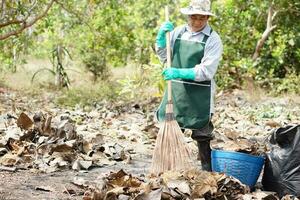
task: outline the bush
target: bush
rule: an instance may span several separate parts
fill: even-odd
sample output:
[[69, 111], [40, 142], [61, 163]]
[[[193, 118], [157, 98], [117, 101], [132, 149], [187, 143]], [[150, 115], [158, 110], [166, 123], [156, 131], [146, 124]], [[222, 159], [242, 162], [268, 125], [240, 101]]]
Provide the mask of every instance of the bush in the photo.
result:
[[276, 79], [275, 83], [273, 87], [273, 93], [278, 94], [291, 93], [296, 94], [300, 94], [300, 89], [299, 85], [300, 81], [300, 75], [298, 75], [294, 73], [290, 74], [289, 74], [284, 78], [280, 79]]
[[82, 60], [87, 70], [93, 74], [94, 80], [95, 82], [99, 78], [102, 80], [107, 80], [108, 77], [110, 73], [107, 63], [104, 56], [100, 53], [97, 51], [86, 51], [83, 53], [83, 57]]

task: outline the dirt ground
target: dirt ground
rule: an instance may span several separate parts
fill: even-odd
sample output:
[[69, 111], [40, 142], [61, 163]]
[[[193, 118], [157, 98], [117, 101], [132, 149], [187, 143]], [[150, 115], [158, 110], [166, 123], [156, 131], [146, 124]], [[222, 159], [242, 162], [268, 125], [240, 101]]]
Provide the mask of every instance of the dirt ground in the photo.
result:
[[86, 171], [63, 170], [58, 172], [48, 173], [35, 172], [28, 170], [19, 170], [15, 172], [0, 171], [0, 200], [21, 200], [25, 199], [38, 200], [77, 200], [82, 199], [85, 190], [83, 188], [72, 183], [74, 180], [83, 179], [86, 181], [93, 181], [102, 173], [116, 172], [122, 169], [129, 173], [140, 176], [146, 175], [150, 165], [151, 157], [144, 155], [140, 155], [136, 158], [133, 158], [131, 164], [119, 163], [115, 165], [102, 168], [96, 168]]
[[[121, 117], [123, 121], [118, 121], [116, 126], [122, 130], [115, 130], [116, 133], [125, 133], [121, 137], [108, 135], [113, 139], [128, 147], [133, 148], [136, 152], [129, 163], [124, 161], [118, 162], [114, 165], [109, 165], [102, 167], [97, 167], [87, 170], [81, 171], [77, 171], [70, 169], [66, 169], [48, 173], [41, 172], [36, 169], [18, 169], [14, 172], [5, 171], [0, 169], [0, 200], [19, 200], [23, 199], [42, 200], [55, 200], [82, 199], [85, 190], [82, 185], [74, 184], [74, 180], [77, 184], [79, 180], [90, 181], [94, 181], [102, 173], [109, 173], [111, 170], [115, 172], [122, 169], [128, 173], [142, 177], [147, 175], [151, 160], [151, 155], [150, 151], [154, 141], [143, 144], [147, 139], [144, 133], [137, 133], [133, 126], [141, 115], [136, 115], [136, 112], [129, 116], [124, 113]], [[298, 116], [300, 107], [299, 97], [288, 97], [274, 98], [264, 97], [258, 100], [250, 101], [248, 96], [239, 91], [218, 94], [216, 104], [216, 113], [213, 120], [215, 125], [215, 132], [221, 134], [234, 131], [243, 136], [256, 137], [264, 137], [271, 133], [274, 128], [292, 123], [300, 123], [300, 116]], [[2, 115], [6, 113], [6, 109], [10, 106], [6, 97], [2, 95], [0, 98], [0, 109]], [[31, 103], [25, 104], [26, 100], [22, 100], [22, 107], [30, 107]], [[113, 122], [112, 125], [106, 124], [107, 128], [114, 127]], [[190, 142], [191, 146], [195, 149], [195, 145]], [[121, 120], [118, 115], [115, 120]], [[36, 107], [37, 110], [43, 108], [43, 104], [40, 108]], [[142, 113], [139, 109], [137, 113]], [[138, 129], [138, 124], [134, 127]], [[143, 120], [138, 123], [144, 123]], [[96, 120], [94, 123], [99, 124]], [[143, 149], [146, 144], [147, 148]], [[135, 133], [137, 135], [129, 135]]]

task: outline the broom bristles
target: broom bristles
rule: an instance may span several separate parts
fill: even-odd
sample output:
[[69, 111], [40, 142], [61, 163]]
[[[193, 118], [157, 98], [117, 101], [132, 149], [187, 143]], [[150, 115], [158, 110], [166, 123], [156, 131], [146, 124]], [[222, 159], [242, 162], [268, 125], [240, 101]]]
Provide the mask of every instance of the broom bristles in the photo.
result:
[[[193, 167], [191, 153], [184, 139], [184, 135], [181, 130], [176, 120], [165, 120], [160, 129], [156, 140], [156, 144], [154, 149], [151, 167], [150, 169], [152, 174], [157, 174], [168, 171], [176, 171], [189, 169]], [[168, 113], [171, 114], [173, 113]]]

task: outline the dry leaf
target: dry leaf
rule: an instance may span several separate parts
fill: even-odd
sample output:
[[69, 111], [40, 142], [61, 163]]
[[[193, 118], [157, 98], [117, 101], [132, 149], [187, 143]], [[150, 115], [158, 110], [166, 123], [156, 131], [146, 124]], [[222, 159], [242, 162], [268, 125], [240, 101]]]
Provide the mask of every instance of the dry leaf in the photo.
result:
[[22, 112], [17, 120], [17, 126], [21, 128], [21, 129], [28, 130], [31, 128], [32, 128], [33, 124], [33, 122], [26, 114]]
[[270, 120], [266, 122], [265, 125], [270, 127], [273, 128], [277, 128], [281, 126], [281, 124], [275, 121], [271, 120]]
[[17, 164], [19, 162], [20, 158], [17, 155], [9, 154], [10, 153], [3, 155], [5, 156], [0, 157], [0, 164], [6, 166], [13, 166]]
[[162, 189], [157, 189], [155, 190], [154, 190], [148, 193], [145, 193], [145, 192], [136, 196], [134, 199], [135, 200], [161, 200], [162, 196]]

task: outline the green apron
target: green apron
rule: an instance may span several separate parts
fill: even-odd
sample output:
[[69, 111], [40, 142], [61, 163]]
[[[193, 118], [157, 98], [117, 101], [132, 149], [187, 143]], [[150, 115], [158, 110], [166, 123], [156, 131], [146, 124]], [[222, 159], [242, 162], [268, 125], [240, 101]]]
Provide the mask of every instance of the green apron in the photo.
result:
[[[211, 90], [211, 81], [198, 82], [187, 80], [177, 79], [172, 81], [172, 100], [174, 107], [174, 115], [178, 123], [181, 128], [196, 129], [201, 129], [209, 123], [210, 119], [210, 112]], [[200, 64], [203, 57], [204, 53], [205, 44], [209, 36], [205, 35], [202, 42], [195, 42], [193, 41], [181, 40], [182, 33], [181, 35], [180, 33], [175, 42], [173, 50], [172, 63], [171, 67], [180, 68], [194, 68], [196, 64]], [[163, 121], [165, 117], [165, 111], [167, 100], [167, 90], [166, 90], [161, 104], [160, 105], [157, 112], [157, 116], [159, 121]]]

